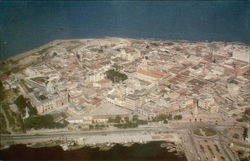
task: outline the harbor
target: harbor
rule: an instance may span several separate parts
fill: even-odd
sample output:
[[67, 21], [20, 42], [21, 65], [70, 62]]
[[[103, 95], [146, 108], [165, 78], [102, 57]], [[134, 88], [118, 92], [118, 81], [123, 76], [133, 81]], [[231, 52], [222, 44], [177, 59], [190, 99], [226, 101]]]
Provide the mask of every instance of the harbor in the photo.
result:
[[[24, 145], [12, 145], [9, 149], [1, 150], [0, 153], [1, 159], [8, 160], [66, 160], [166, 160], [166, 157], [170, 161], [186, 161], [185, 155], [178, 155], [174, 152], [169, 152], [165, 149], [161, 148], [160, 146], [162, 142], [150, 142], [146, 144], [134, 144], [128, 147], [123, 145], [118, 144], [114, 144], [110, 150], [103, 151], [98, 147], [83, 147], [77, 150], [65, 151], [59, 146], [52, 147], [34, 148], [27, 147]], [[21, 155], [27, 153], [30, 155]]]

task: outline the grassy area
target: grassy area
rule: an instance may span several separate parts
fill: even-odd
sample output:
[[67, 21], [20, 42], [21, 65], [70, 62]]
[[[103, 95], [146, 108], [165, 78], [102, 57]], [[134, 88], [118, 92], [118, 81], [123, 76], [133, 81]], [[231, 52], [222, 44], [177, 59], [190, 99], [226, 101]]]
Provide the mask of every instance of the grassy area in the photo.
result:
[[0, 120], [1, 124], [0, 129], [0, 133], [3, 134], [9, 133], [7, 130], [6, 120], [5, 119], [3, 114], [1, 112], [0, 114]]
[[182, 119], [182, 115], [175, 115], [174, 118], [176, 120], [181, 120]]
[[116, 116], [113, 120], [113, 118], [109, 118], [108, 121], [110, 123], [121, 123], [122, 120], [120, 116]]
[[148, 121], [144, 120], [140, 120], [136, 117], [134, 116], [132, 120], [128, 120], [130, 119], [127, 117], [126, 117], [123, 119], [121, 119], [118, 115], [117, 117], [113, 119], [111, 117], [108, 122], [110, 123], [114, 123], [114, 126], [118, 128], [134, 128], [139, 126], [137, 125], [144, 125], [148, 123]]
[[40, 95], [39, 97], [41, 100], [45, 100], [49, 98], [44, 95]]
[[7, 64], [3, 64], [3, 62], [0, 66], [0, 71], [2, 71], [4, 73], [8, 72], [10, 70], [10, 66]]
[[155, 122], [164, 121], [164, 123], [167, 123], [167, 120], [172, 120], [173, 118], [171, 114], [167, 115], [168, 114], [161, 114], [157, 116], [151, 121], [157, 121]]
[[120, 124], [115, 124], [114, 126], [118, 128], [133, 128], [138, 127], [138, 124], [136, 123], [128, 122], [130, 123]]
[[55, 128], [63, 128], [67, 126], [67, 123], [64, 123], [54, 122], [53, 117], [50, 115], [43, 115], [41, 116], [36, 116], [30, 117], [24, 120], [24, 125], [25, 129], [33, 129], [31, 128], [37, 129], [46, 128], [50, 129]]
[[37, 114], [37, 111], [35, 107], [33, 107], [29, 101], [22, 96], [24, 95], [20, 95], [14, 102], [19, 108], [19, 110], [24, 116], [25, 114], [26, 106], [28, 109], [29, 115], [32, 116]]
[[194, 130], [194, 134], [201, 136], [203, 136], [200, 131], [200, 128], [198, 128]]
[[15, 120], [13, 119], [15, 118], [11, 116], [12, 111], [11, 113], [10, 108], [8, 104], [3, 104], [2, 107], [5, 113], [7, 118], [10, 125], [10, 126], [14, 126]]
[[5, 91], [2, 81], [0, 79], [0, 102], [4, 100], [6, 93], [5, 95]]
[[[9, 105], [7, 104], [5, 104], [1, 107], [3, 107], [4, 112], [6, 116], [5, 120], [3, 114], [1, 117], [3, 117], [0, 119], [3, 120], [4, 118], [3, 128], [2, 126], [1, 129], [2, 127], [1, 131], [7, 131], [7, 125], [6, 121], [8, 121], [9, 125], [9, 129], [10, 127], [11, 131], [18, 132], [22, 132], [26, 131], [24, 129], [22, 116], [20, 112], [14, 113], [16, 112], [11, 111]], [[1, 121], [1, 126], [2, 124], [3, 121]]]
[[[0, 64], [0, 72], [1, 70], [4, 74], [9, 75], [12, 73], [16, 73], [21, 71], [29, 66], [34, 63], [32, 60], [32, 62], [21, 65], [20, 66], [19, 61], [7, 60], [6, 60]], [[21, 58], [20, 62], [22, 60]]]
[[[18, 112], [14, 112], [11, 110], [9, 105], [13, 103], [12, 100], [10, 104], [10, 101], [13, 97], [11, 90], [5, 90], [3, 86], [1, 80], [0, 83], [0, 101], [3, 101], [4, 101], [4, 103], [2, 102], [1, 111], [2, 113], [3, 111], [5, 115], [1, 114], [0, 117], [0, 121], [1, 130], [0, 128], [1, 133], [7, 133], [12, 131], [19, 132], [23, 132], [24, 130], [23, 125], [22, 114], [22, 110], [20, 110], [20, 107]], [[20, 104], [21, 104], [25, 103], [19, 98], [20, 99], [17, 99]], [[11, 129], [11, 131], [7, 131], [7, 127], [9, 129]], [[8, 126], [7, 124], [8, 121]], [[14, 97], [16, 97], [15, 95]]]
[[48, 52], [49, 49], [53, 47], [54, 46], [49, 46], [49, 47], [42, 49], [38, 51], [39, 54], [43, 54], [47, 52]]
[[109, 127], [104, 125], [105, 124], [97, 124], [95, 125], [89, 125], [89, 129], [92, 130], [92, 129], [96, 129], [100, 130], [106, 128], [104, 127]]
[[211, 136], [216, 135], [216, 131], [210, 128], [203, 128], [202, 130], [204, 131], [206, 136]]
[[194, 134], [201, 136], [211, 136], [216, 135], [216, 131], [210, 128], [204, 127], [206, 128], [197, 128], [194, 130]]

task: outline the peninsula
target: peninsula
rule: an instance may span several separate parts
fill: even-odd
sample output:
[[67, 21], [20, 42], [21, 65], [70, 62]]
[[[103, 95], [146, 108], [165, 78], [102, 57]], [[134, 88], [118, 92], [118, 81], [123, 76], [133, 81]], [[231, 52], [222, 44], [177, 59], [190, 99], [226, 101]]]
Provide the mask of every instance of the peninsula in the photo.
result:
[[169, 151], [184, 152], [188, 161], [237, 161], [249, 157], [250, 151], [250, 129], [249, 125], [250, 115], [249, 103], [250, 99], [250, 65], [250, 46], [246, 44], [218, 42], [180, 42], [131, 39], [107, 37], [96, 39], [82, 39], [56, 40], [37, 48], [2, 61], [0, 67], [0, 92], [1, 148], [15, 144], [25, 144], [34, 147], [61, 145], [63, 149], [69, 150], [85, 146], [97, 146], [107, 150], [117, 143], [127, 145], [135, 143], [144, 143], [154, 141], [163, 141], [162, 147]]

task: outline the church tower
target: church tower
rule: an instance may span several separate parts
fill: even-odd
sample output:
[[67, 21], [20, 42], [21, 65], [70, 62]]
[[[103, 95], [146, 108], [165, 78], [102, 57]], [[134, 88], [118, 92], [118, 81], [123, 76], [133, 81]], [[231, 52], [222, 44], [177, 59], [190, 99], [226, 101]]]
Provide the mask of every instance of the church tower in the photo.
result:
[[141, 65], [140, 63], [139, 68], [138, 70], [142, 69], [140, 70], [148, 70], [148, 64], [147, 59], [145, 56], [144, 59], [143, 58]]

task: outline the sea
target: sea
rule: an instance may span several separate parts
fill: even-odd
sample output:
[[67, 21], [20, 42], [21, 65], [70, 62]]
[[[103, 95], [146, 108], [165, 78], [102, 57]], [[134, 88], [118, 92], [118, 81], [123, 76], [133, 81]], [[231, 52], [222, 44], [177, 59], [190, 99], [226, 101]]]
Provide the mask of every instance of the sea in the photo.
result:
[[181, 40], [192, 41], [212, 41], [235, 42], [250, 44], [250, 0], [155, 0], [136, 0], [95, 0], [91, 1], [77, 0], [68, 1], [64, 0], [0, 0], [0, 59], [4, 59], [37, 47], [56, 39], [89, 38], [117, 37], [162, 40], [172, 40], [177, 41]]
[[0, 160], [30, 160], [34, 161], [47, 160], [54, 161], [52, 160], [60, 161], [58, 160], [69, 161], [73, 161], [77, 160], [86, 161], [188, 161], [184, 155], [179, 155], [175, 152], [167, 152], [167, 150], [160, 147], [161, 142], [151, 142], [146, 144], [134, 144], [130, 147], [125, 147], [119, 144], [118, 144], [113, 147], [108, 151], [101, 151], [97, 148], [84, 147], [80, 149], [71, 151], [63, 151], [60, 146], [53, 147], [33, 148], [27, 147], [24, 145], [14, 145], [7, 149], [0, 151]]
[[[213, 41], [234, 42], [238, 42], [246, 44], [250, 44], [250, 3], [248, 0], [158, 0], [154, 1], [144, 0], [135, 1], [129, 0], [110, 1], [106, 0], [93, 1], [73, 0], [71, 1], [59, 0], [50, 1], [46, 0], [0, 0], [0, 59], [5, 59], [18, 54], [37, 47], [56, 39], [94, 38], [113, 37], [133, 38], [153, 40], [194, 41], [204, 41], [209, 42]], [[155, 160], [178, 161], [186, 161], [185, 156], [179, 157], [174, 153], [170, 153], [160, 147], [160, 143], [156, 142], [145, 144], [135, 144], [130, 147], [124, 147], [120, 145], [116, 145], [110, 150], [106, 152], [101, 151], [97, 148], [90, 148], [86, 147], [78, 150], [70, 151], [64, 151], [59, 147], [48, 147], [32, 149], [23, 145], [15, 145], [7, 149], [0, 151], [0, 160]]]

